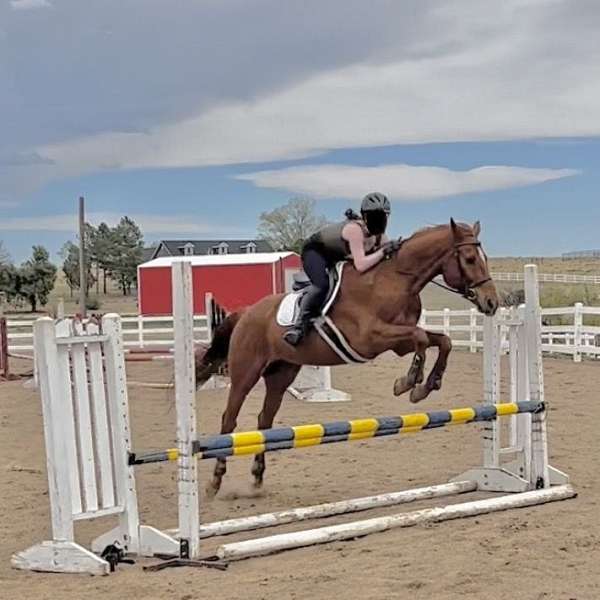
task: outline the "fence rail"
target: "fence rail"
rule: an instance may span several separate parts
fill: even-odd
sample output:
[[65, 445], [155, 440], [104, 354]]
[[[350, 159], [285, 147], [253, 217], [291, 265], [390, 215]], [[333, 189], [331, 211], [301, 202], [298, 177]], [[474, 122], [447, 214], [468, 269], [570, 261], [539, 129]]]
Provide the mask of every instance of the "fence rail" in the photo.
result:
[[[600, 317], [600, 307], [584, 306], [580, 302], [571, 307], [566, 307], [542, 309], [542, 348], [544, 352], [554, 354], [564, 354], [572, 356], [575, 362], [581, 361], [582, 357], [600, 358], [600, 326], [585, 323], [585, 317]], [[450, 337], [455, 347], [463, 347], [474, 353], [483, 347], [483, 316], [473, 308], [469, 310], [451, 310], [447, 308], [442, 310], [423, 310], [419, 324], [423, 328], [444, 333]], [[499, 317], [507, 322], [507, 326], [503, 327], [503, 348], [508, 350], [508, 323], [512, 317], [512, 311], [502, 308]], [[555, 324], [551, 322], [558, 318], [569, 321], [565, 324]]]
[[[162, 347], [173, 347], [173, 320], [171, 316], [135, 316], [123, 316], [121, 320], [123, 330], [124, 346], [129, 349], [141, 350]], [[7, 321], [9, 352], [33, 352], [33, 325], [35, 321], [30, 319], [25, 320], [13, 319]], [[194, 315], [194, 332], [196, 341], [208, 341], [208, 325], [206, 315]]]
[[[538, 276], [538, 281], [541, 282], [553, 283], [590, 284], [600, 285], [600, 275], [563, 274], [551, 273], [540, 273]], [[495, 281], [513, 281], [517, 282], [525, 280], [523, 273], [497, 272], [492, 272], [491, 275]]]
[[[600, 358], [600, 326], [585, 323], [587, 317], [600, 317], [600, 307], [584, 306], [580, 302], [571, 307], [549, 308], [542, 309], [542, 348], [545, 353], [572, 355], [574, 361], [579, 362], [583, 356]], [[483, 316], [473, 308], [469, 310], [423, 310], [419, 325], [427, 329], [444, 333], [451, 337], [454, 346], [465, 348], [472, 352], [476, 352], [483, 347]], [[134, 315], [122, 317], [125, 348], [139, 350], [157, 348], [168, 348], [173, 346], [173, 321], [171, 316], [150, 317]], [[9, 319], [7, 323], [9, 352], [33, 353], [33, 319]], [[208, 323], [205, 315], [195, 315], [194, 320], [194, 330], [197, 341], [208, 341]], [[501, 309], [500, 318], [510, 319], [510, 310]], [[558, 318], [569, 323], [557, 324], [550, 322]], [[508, 338], [503, 342], [508, 348]]]

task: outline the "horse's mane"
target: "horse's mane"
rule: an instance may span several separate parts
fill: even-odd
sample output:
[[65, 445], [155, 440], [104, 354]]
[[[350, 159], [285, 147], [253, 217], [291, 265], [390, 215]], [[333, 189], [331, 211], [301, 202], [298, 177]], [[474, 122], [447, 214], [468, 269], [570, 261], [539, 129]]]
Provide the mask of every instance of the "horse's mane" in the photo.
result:
[[[431, 232], [444, 230], [450, 228], [449, 224], [436, 224], [432, 225], [425, 226], [417, 230], [404, 240], [405, 241], [416, 239]], [[464, 223], [456, 223], [459, 228], [465, 230], [469, 231], [471, 229], [469, 225]]]
[[435, 225], [429, 225], [421, 228], [412, 233], [409, 237], [405, 238], [405, 241], [413, 240], [431, 232], [440, 230], [448, 227], [448, 224], [439, 224]]

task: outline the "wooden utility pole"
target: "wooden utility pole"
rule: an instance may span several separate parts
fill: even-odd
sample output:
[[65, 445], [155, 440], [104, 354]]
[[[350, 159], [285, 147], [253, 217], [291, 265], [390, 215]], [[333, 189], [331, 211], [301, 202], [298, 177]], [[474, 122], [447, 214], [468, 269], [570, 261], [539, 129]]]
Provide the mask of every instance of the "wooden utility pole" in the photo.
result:
[[79, 311], [82, 319], [86, 317], [86, 299], [87, 289], [85, 241], [85, 218], [84, 197], [80, 195], [79, 202], [79, 246], [80, 280], [80, 290]]

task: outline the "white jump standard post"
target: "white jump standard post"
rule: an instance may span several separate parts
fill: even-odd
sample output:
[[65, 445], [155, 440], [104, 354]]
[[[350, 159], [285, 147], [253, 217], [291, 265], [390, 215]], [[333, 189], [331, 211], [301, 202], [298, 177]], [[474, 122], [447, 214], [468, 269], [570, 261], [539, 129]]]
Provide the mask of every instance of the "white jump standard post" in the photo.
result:
[[[509, 327], [509, 360], [511, 380], [511, 401], [528, 401], [545, 402], [541, 342], [541, 313], [536, 265], [526, 265], [524, 270], [525, 292], [525, 304], [505, 318], [484, 318], [484, 404], [494, 404], [500, 402], [500, 376], [502, 348], [502, 327]], [[501, 441], [501, 423], [497, 420], [485, 424], [483, 436], [483, 466], [472, 469], [452, 479], [452, 481], [469, 480], [476, 481], [480, 489], [489, 491], [510, 492], [521, 492], [569, 483], [568, 475], [548, 465], [546, 430], [546, 411], [541, 415], [513, 415], [509, 423], [509, 445], [503, 447]], [[509, 456], [512, 460], [502, 460]]]
[[186, 261], [172, 263], [173, 316], [174, 328], [174, 360], [177, 424], [178, 468], [178, 513], [179, 527], [177, 533], [179, 544], [179, 558], [171, 559], [150, 567], [145, 567], [145, 570], [159, 570], [164, 568], [182, 566], [202, 566], [222, 568], [218, 563], [200, 560], [200, 517], [197, 460], [193, 453], [193, 443], [196, 438], [196, 394], [195, 361], [193, 327], [193, 284], [191, 263]]
[[314, 403], [337, 402], [347, 402], [351, 400], [351, 396], [347, 393], [332, 387], [331, 374], [331, 367], [307, 366], [303, 366], [297, 376], [292, 385], [287, 391], [295, 398], [302, 401]]
[[[177, 551], [179, 544], [158, 530], [147, 526], [140, 526], [134, 472], [126, 462], [130, 449], [130, 432], [124, 358], [119, 315], [106, 315], [102, 321], [102, 335], [96, 325], [90, 324], [85, 332], [77, 331], [73, 321], [62, 321], [57, 324], [48, 317], [37, 320], [34, 326], [35, 345], [39, 368], [52, 524], [52, 540], [35, 545], [13, 556], [12, 565], [21, 569], [50, 572], [108, 574], [111, 569], [110, 563], [75, 542], [75, 522], [113, 515], [119, 518], [119, 526], [103, 538], [102, 549], [115, 542], [127, 553], [144, 554], [144, 547], [152, 547], [166, 553]], [[102, 370], [102, 352], [106, 369]]]

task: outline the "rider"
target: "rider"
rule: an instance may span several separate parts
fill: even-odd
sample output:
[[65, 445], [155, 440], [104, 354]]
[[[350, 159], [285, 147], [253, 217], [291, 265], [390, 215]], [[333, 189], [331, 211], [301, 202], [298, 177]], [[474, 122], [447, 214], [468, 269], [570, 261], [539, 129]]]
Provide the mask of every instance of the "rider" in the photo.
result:
[[346, 220], [342, 222], [325, 226], [307, 239], [304, 244], [302, 251], [303, 268], [312, 284], [302, 297], [297, 322], [284, 333], [284, 340], [294, 346], [298, 345], [308, 331], [310, 319], [317, 315], [329, 291], [329, 269], [333, 268], [337, 262], [350, 258], [358, 272], [363, 273], [385, 258], [389, 258], [399, 247], [399, 241], [389, 242], [385, 234], [388, 218], [391, 211], [390, 202], [384, 194], [374, 192], [366, 195], [362, 200], [360, 217], [351, 209], [345, 212]]

